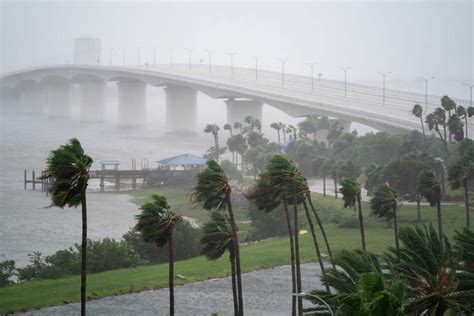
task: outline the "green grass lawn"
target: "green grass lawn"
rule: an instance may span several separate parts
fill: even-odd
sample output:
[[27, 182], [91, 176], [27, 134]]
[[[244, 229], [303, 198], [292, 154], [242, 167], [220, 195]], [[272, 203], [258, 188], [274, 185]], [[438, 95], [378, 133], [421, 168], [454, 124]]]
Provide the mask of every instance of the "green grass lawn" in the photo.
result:
[[[79, 300], [80, 276], [75, 276], [54, 280], [36, 280], [13, 285], [5, 288], [0, 288], [0, 313], [24, 310], [62, 304]], [[167, 264], [144, 266], [131, 269], [122, 269], [89, 275], [88, 295], [95, 298], [163, 287], [167, 286]], [[342, 200], [331, 197], [324, 198], [318, 194], [313, 194], [314, 199], [326, 223], [328, 237], [334, 251], [345, 249], [360, 248], [360, 234], [358, 228], [340, 228], [333, 218], [341, 217], [346, 221], [356, 217], [356, 213], [351, 209], [344, 209]], [[277, 238], [241, 245], [241, 261], [242, 271], [247, 272], [288, 264], [289, 260], [288, 238]], [[176, 280], [176, 284], [180, 284], [224, 276], [230, 273], [227, 255], [218, 260], [211, 262], [202, 257], [176, 262], [175, 273], [184, 275], [187, 280]], [[368, 203], [364, 203], [367, 246], [368, 251], [381, 253], [389, 246], [394, 245], [393, 230], [386, 222], [380, 221], [369, 215]], [[197, 218], [200, 222], [207, 218], [207, 212], [193, 207], [186, 198], [186, 192], [169, 189], [160, 190], [169, 200], [170, 204], [184, 215]], [[445, 234], [450, 237], [464, 226], [464, 209], [462, 205], [450, 205], [443, 208]], [[310, 234], [301, 235], [301, 256], [303, 262], [315, 261], [315, 254]], [[400, 208], [400, 226], [415, 225], [416, 206], [407, 205]], [[425, 225], [431, 223], [436, 226], [436, 209], [423, 205], [422, 212]], [[141, 204], [146, 201], [155, 190], [132, 192], [134, 202]], [[240, 220], [244, 220], [243, 214]], [[229, 292], [231, 287], [229, 282]]]

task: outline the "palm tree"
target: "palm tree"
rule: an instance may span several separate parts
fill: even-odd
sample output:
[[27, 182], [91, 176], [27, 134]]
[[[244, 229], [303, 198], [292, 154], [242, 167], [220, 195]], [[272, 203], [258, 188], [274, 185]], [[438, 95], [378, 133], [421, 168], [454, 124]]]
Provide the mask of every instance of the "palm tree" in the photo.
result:
[[365, 252], [366, 250], [365, 233], [364, 226], [362, 210], [361, 201], [361, 193], [360, 184], [357, 183], [350, 179], [344, 179], [341, 183], [340, 191], [343, 195], [344, 207], [354, 207], [357, 201], [358, 209], [359, 223], [361, 236], [362, 248]]
[[340, 176], [339, 173], [341, 164], [340, 162], [336, 162], [333, 160], [326, 162], [326, 164], [329, 168], [330, 166], [330, 173], [333, 179], [334, 185], [335, 197], [337, 200], [338, 196], [338, 187], [337, 189], [338, 184], [338, 180]]
[[226, 250], [229, 251], [229, 258], [231, 266], [231, 274], [234, 309], [234, 315], [239, 315], [239, 305], [236, 281], [236, 267], [233, 235], [231, 226], [228, 217], [218, 212], [213, 211], [210, 215], [210, 221], [206, 223], [202, 226], [202, 238], [201, 236], [202, 253], [210, 260], [216, 260], [223, 256]]
[[270, 126], [277, 131], [278, 138], [278, 142], [279, 148], [281, 147], [280, 134], [281, 127], [280, 123], [276, 122], [275, 122], [270, 125]]
[[231, 124], [226, 123], [225, 125], [224, 123], [223, 129], [225, 130], [229, 130], [230, 136], [233, 136], [233, 129]]
[[423, 108], [421, 105], [417, 104], [416, 103], [413, 107], [412, 112], [413, 115], [420, 119], [420, 123], [422, 128], [423, 137], [426, 144], [426, 138], [424, 125], [423, 118]]
[[456, 110], [456, 113], [460, 119], [464, 119], [465, 133], [465, 139], [469, 138], [468, 137], [468, 118], [469, 114], [467, 109], [466, 108], [462, 106], [458, 106]]
[[393, 220], [396, 249], [397, 255], [399, 252], [398, 223], [397, 218], [397, 213], [399, 206], [397, 199], [399, 195], [386, 183], [381, 185], [376, 189], [370, 202], [370, 206], [372, 210], [372, 214], [379, 218], [384, 218], [388, 220], [394, 219]]
[[[434, 129], [438, 134], [438, 135], [442, 142], [445, 148], [446, 153], [449, 154], [449, 150], [447, 146], [446, 133], [446, 119], [444, 110], [441, 108], [437, 108], [435, 112], [429, 114], [425, 116], [425, 121], [427, 124], [429, 129], [432, 130]], [[444, 127], [445, 132], [444, 134], [444, 138], [440, 130], [439, 125], [445, 126]]]
[[216, 160], [219, 161], [219, 157], [220, 153], [218, 138], [218, 133], [220, 129], [219, 126], [218, 126], [214, 124], [207, 124], [204, 130], [205, 133], [211, 133], [213, 136], [215, 144], [216, 154]]
[[169, 278], [170, 304], [170, 316], [174, 315], [174, 264], [173, 241], [173, 230], [176, 224], [182, 221], [182, 217], [171, 211], [169, 206], [165, 197], [161, 195], [155, 194], [152, 197], [153, 201], [145, 204], [141, 206], [142, 212], [136, 216], [137, 221], [136, 228], [141, 234], [142, 238], [145, 242], [155, 243], [160, 248], [167, 244], [168, 244]]
[[[407, 300], [405, 304], [405, 312], [409, 315], [445, 315], [446, 311], [450, 309], [453, 315], [470, 315], [474, 310], [474, 294], [472, 290], [472, 285], [474, 281], [474, 274], [464, 260], [470, 258], [463, 256], [466, 244], [461, 245], [457, 239], [456, 248], [461, 251], [455, 252], [451, 249], [450, 244], [447, 240], [440, 240], [431, 224], [429, 227], [402, 227], [399, 234], [402, 245], [400, 249], [400, 259], [397, 263], [392, 257], [392, 264], [396, 272], [407, 285]], [[458, 233], [457, 238], [467, 241], [468, 235], [462, 235]], [[471, 238], [471, 250], [474, 245]]]
[[[296, 127], [292, 125], [288, 125], [288, 129], [290, 130], [293, 135], [293, 140], [296, 141], [297, 139], [297, 129]], [[288, 133], [290, 133], [289, 131]]]
[[242, 134], [242, 130], [243, 126], [241, 122], [234, 122], [233, 128], [235, 129], [239, 129], [240, 134]]
[[461, 156], [450, 165], [448, 169], [448, 181], [450, 182], [452, 189], [457, 189], [462, 186], [464, 190], [465, 209], [466, 223], [466, 228], [470, 230], [470, 218], [469, 195], [468, 189], [469, 187], [469, 180], [474, 177], [474, 158], [466, 156]]
[[237, 231], [238, 229], [235, 220], [232, 207], [231, 198], [231, 189], [230, 180], [219, 165], [215, 160], [209, 160], [207, 163], [207, 168], [205, 169], [196, 176], [196, 184], [191, 194], [192, 200], [196, 203], [202, 203], [203, 208], [207, 210], [215, 209], [219, 210], [223, 210], [227, 209], [232, 230], [232, 234], [234, 242], [234, 249], [236, 266], [237, 286], [239, 305], [239, 315], [243, 315], [244, 306], [243, 308], [242, 286], [240, 260], [240, 255]]
[[[451, 111], [456, 111], [456, 103], [449, 97], [445, 95], [441, 99], [441, 105], [444, 110], [448, 112], [448, 118], [447, 116], [448, 122], [451, 117]], [[451, 131], [449, 131], [449, 139], [451, 142]]]
[[55, 150], [51, 151], [46, 163], [46, 169], [42, 179], [52, 179], [53, 183], [49, 190], [51, 196], [52, 206], [57, 206], [63, 208], [66, 206], [71, 207], [76, 207], [81, 203], [82, 211], [82, 235], [81, 258], [81, 315], [84, 316], [86, 312], [87, 254], [87, 216], [86, 193], [89, 177], [89, 171], [93, 162], [92, 158], [85, 154], [81, 144], [76, 138], [71, 138], [69, 142]]
[[419, 194], [427, 199], [431, 206], [437, 206], [437, 213], [438, 229], [439, 239], [442, 243], [443, 241], [442, 213], [441, 208], [441, 187], [439, 182], [436, 176], [432, 170], [426, 169], [421, 172], [418, 179], [417, 184], [417, 190]]
[[[287, 192], [284, 186], [280, 185], [274, 185], [269, 177], [268, 164], [265, 173], [260, 174], [256, 184], [246, 195], [247, 199], [253, 201], [258, 210], [263, 210], [266, 212], [272, 211], [282, 206], [285, 214], [290, 244], [290, 258], [292, 282], [292, 293], [296, 293], [297, 289], [296, 284], [295, 251], [294, 244], [294, 236], [291, 224], [291, 219], [288, 207], [287, 196]], [[296, 316], [296, 296], [292, 295], [292, 315]]]

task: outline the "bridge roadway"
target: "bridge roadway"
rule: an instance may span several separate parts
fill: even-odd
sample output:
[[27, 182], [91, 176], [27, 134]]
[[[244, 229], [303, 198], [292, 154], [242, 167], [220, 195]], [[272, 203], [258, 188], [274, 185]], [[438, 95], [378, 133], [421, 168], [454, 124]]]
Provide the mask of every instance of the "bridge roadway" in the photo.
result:
[[[22, 81], [30, 79], [40, 81], [47, 76], [56, 75], [71, 79], [75, 76], [86, 75], [98, 77], [104, 80], [120, 81], [124, 78], [136, 79], [157, 86], [184, 86], [200, 91], [214, 98], [233, 99], [239, 100], [242, 98], [256, 101], [270, 105], [292, 116], [300, 116], [312, 114], [325, 115], [347, 121], [361, 123], [382, 130], [394, 132], [405, 132], [416, 129], [421, 131], [420, 121], [411, 114], [412, 106], [417, 103], [425, 107], [425, 94], [391, 89], [385, 89], [385, 103], [383, 103], [383, 88], [347, 82], [347, 96], [344, 96], [344, 82], [340, 81], [286, 74], [283, 79], [282, 73], [251, 69], [213, 65], [209, 70], [209, 65], [183, 64], [166, 65], [122, 66], [88, 65], [75, 65], [67, 64], [35, 67], [4, 75], [1, 81], [8, 86], [15, 87]], [[428, 95], [428, 113], [440, 105], [440, 96]], [[458, 105], [469, 106], [469, 100], [454, 99]], [[474, 123], [470, 119], [469, 129], [474, 132]]]

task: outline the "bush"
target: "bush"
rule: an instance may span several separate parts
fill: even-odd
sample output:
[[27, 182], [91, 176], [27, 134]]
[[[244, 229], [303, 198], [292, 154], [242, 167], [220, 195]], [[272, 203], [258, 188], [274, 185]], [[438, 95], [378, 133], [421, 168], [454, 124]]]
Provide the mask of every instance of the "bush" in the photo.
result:
[[251, 221], [251, 228], [249, 234], [248, 239], [253, 241], [258, 240], [274, 237], [283, 236], [288, 234], [288, 230], [286, 218], [284, 211], [282, 206], [269, 212], [265, 212], [264, 210], [259, 210], [251, 203], [249, 207], [248, 216]]
[[4, 287], [13, 283], [14, 283], [11, 279], [12, 277], [16, 275], [15, 270], [15, 261], [13, 260], [8, 260], [0, 262], [0, 287]]
[[[81, 273], [81, 246], [75, 243], [75, 246], [68, 249], [58, 251], [54, 254], [49, 256], [43, 257], [39, 251], [29, 255], [30, 259], [30, 264], [25, 267], [18, 270], [18, 276], [19, 280], [43, 279], [51, 279], [60, 278], [69, 275], [77, 275]], [[88, 240], [88, 273], [94, 273], [117, 269], [134, 267], [144, 262], [133, 249], [124, 241], [118, 241], [108, 238], [96, 241]]]
[[[173, 237], [174, 255], [175, 261], [182, 260], [194, 257], [199, 256], [199, 245], [200, 233], [199, 229], [195, 228], [187, 221], [183, 220], [180, 224], [176, 225], [173, 231]], [[140, 258], [149, 263], [161, 263], [168, 262], [168, 255], [167, 248], [158, 248], [154, 243], [147, 243], [143, 241], [138, 231], [132, 229], [123, 236], [125, 242], [134, 252], [138, 254]]]

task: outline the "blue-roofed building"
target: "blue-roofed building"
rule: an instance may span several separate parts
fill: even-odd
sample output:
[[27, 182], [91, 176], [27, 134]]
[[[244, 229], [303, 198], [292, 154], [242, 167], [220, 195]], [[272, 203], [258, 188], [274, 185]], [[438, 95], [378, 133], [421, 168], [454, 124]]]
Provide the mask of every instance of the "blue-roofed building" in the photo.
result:
[[201, 170], [204, 165], [205, 165], [207, 160], [204, 158], [190, 154], [183, 154], [157, 161], [156, 161], [159, 169], [172, 170]]

